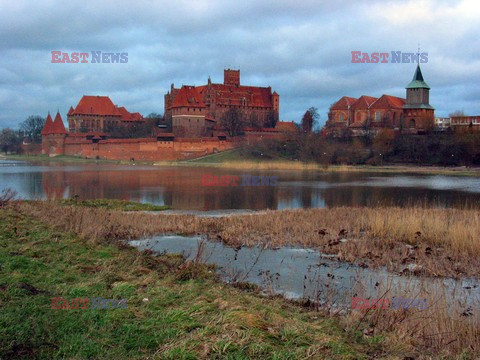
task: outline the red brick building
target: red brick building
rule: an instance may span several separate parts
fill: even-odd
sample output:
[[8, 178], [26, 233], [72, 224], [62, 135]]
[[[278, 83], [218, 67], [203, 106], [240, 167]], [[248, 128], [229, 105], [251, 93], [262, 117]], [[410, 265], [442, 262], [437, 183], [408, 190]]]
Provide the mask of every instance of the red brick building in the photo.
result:
[[257, 124], [259, 128], [268, 127], [274, 127], [279, 115], [279, 95], [269, 87], [244, 86], [240, 84], [240, 70], [225, 69], [224, 74], [224, 84], [212, 83], [209, 77], [207, 84], [202, 86], [190, 86], [186, 85], [176, 89], [172, 83], [170, 91], [165, 96], [165, 118], [172, 121], [172, 132], [179, 137], [186, 137], [213, 136], [214, 129], [219, 127], [220, 121], [226, 112], [232, 108], [239, 109], [243, 120], [250, 124]]
[[392, 129], [409, 133], [420, 133], [432, 130], [434, 123], [434, 109], [429, 104], [429, 87], [425, 82], [419, 66], [418, 65], [413, 78], [406, 88], [407, 99], [401, 98], [389, 95], [383, 95], [379, 98], [363, 95], [359, 99], [345, 96], [332, 105], [330, 109], [328, 119], [325, 126], [325, 133], [331, 135], [337, 135], [346, 130], [350, 130], [353, 135], [361, 135], [368, 131], [372, 131], [376, 132], [380, 129]]
[[75, 108], [71, 107], [67, 114], [68, 125], [70, 133], [85, 132], [104, 132], [108, 133], [109, 129], [131, 123], [137, 122], [142, 123], [145, 121], [142, 115], [139, 112], [131, 113], [124, 107], [119, 107], [115, 105], [108, 96], [90, 96], [84, 95]]
[[58, 111], [53, 122], [49, 113], [48, 115], [45, 124], [41, 132], [42, 136], [42, 154], [58, 155], [62, 155], [64, 152], [64, 143], [67, 136], [67, 132], [64, 125], [60, 114]]
[[465, 133], [480, 132], [480, 116], [452, 116], [450, 120], [450, 126], [452, 130], [458, 133]]

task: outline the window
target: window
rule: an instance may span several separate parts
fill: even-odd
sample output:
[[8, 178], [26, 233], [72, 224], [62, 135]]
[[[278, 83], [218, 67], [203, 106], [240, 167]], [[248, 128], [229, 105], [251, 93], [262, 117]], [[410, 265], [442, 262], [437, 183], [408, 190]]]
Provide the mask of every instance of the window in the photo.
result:
[[378, 122], [381, 120], [381, 113], [380, 111], [376, 111], [375, 114], [375, 121]]
[[339, 116], [339, 121], [342, 122], [344, 121], [344, 115], [342, 112]]

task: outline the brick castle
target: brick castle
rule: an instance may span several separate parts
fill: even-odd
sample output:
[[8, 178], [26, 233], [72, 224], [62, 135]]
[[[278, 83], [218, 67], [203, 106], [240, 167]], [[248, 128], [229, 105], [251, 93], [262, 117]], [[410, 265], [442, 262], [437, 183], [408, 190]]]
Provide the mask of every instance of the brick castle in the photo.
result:
[[344, 96], [331, 106], [324, 131], [328, 135], [339, 135], [348, 130], [354, 135], [361, 135], [368, 131], [376, 132], [380, 129], [392, 129], [405, 133], [420, 134], [433, 130], [434, 124], [434, 109], [429, 103], [429, 92], [430, 88], [424, 80], [420, 67], [418, 64], [412, 80], [406, 87], [406, 99], [384, 94], [379, 98], [364, 95], [358, 98]]
[[191, 137], [212, 136], [215, 130], [221, 130], [220, 122], [222, 118], [229, 109], [234, 108], [239, 110], [243, 119], [259, 128], [274, 128], [279, 116], [280, 99], [278, 94], [272, 91], [271, 87], [265, 87], [245, 86], [240, 84], [240, 70], [225, 69], [224, 74], [224, 80], [223, 84], [212, 83], [210, 77], [206, 85], [200, 86], [194, 86], [184, 85], [180, 88], [175, 88], [173, 83], [165, 96], [164, 115], [167, 121], [171, 120], [173, 133], [178, 137]]
[[87, 132], [109, 132], [112, 128], [126, 124], [136, 122], [144, 122], [145, 120], [139, 112], [131, 113], [124, 107], [119, 107], [113, 104], [110, 98], [106, 96], [88, 96], [84, 95], [75, 108], [71, 107], [67, 114], [68, 125], [70, 133]]
[[[125, 160], [142, 160], [161, 161], [193, 158], [233, 148], [243, 143], [249, 143], [268, 138], [283, 138], [298, 129], [293, 122], [279, 122], [279, 95], [268, 87], [240, 86], [240, 71], [227, 69], [224, 73], [224, 84], [215, 84], [208, 80], [208, 84], [203, 86], [183, 86], [177, 90], [172, 84], [171, 89], [165, 96], [165, 118], [172, 121], [172, 133], [157, 128], [149, 138], [117, 139], [110, 138], [111, 131], [117, 127], [145, 123], [146, 119], [138, 112], [131, 113], [126, 108], [115, 105], [109, 97], [84, 95], [75, 108], [71, 107], [67, 114], [68, 132], [64, 125], [61, 115], [57, 112], [54, 122], [49, 113], [42, 134], [42, 153], [50, 155], [70, 155], [91, 158], [99, 158]], [[242, 137], [227, 138], [221, 125], [221, 118], [230, 109], [237, 109], [243, 121], [254, 127], [244, 126]]]

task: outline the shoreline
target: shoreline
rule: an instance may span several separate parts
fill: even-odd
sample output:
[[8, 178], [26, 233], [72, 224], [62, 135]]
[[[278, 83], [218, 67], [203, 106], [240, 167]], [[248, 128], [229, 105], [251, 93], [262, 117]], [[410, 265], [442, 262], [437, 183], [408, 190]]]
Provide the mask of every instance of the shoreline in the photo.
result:
[[14, 160], [34, 162], [79, 163], [115, 164], [122, 165], [142, 165], [162, 167], [197, 167], [235, 169], [256, 170], [289, 171], [315, 171], [327, 173], [359, 172], [368, 173], [388, 173], [397, 174], [430, 175], [467, 176], [480, 177], [480, 168], [469, 168], [465, 166], [451, 167], [447, 167], [420, 165], [397, 165], [391, 164], [378, 166], [366, 165], [325, 165], [314, 163], [304, 163], [296, 161], [274, 160], [237, 160], [214, 162], [198, 161], [196, 159], [167, 162], [141, 161], [133, 162], [126, 160], [91, 159], [72, 156], [65, 156], [49, 157], [45, 155], [0, 155], [0, 159], [7, 160]]
[[[196, 262], [187, 262], [180, 256], [151, 254], [103, 237], [87, 241], [75, 232], [70, 232], [32, 214], [25, 213], [20, 207], [13, 206], [0, 210], [0, 258], [2, 266], [15, 271], [6, 271], [0, 286], [1, 319], [8, 329], [0, 340], [0, 357], [17, 358], [24, 356], [46, 358], [68, 358], [74, 355], [83, 358], [155, 358], [159, 356], [166, 359], [191, 358], [243, 358], [270, 359], [274, 353], [289, 359], [306, 359], [313, 353], [316, 357], [336, 359], [365, 357], [372, 349], [393, 354], [398, 357], [404, 354], [416, 355], [415, 349], [405, 344], [401, 352], [382, 337], [372, 343], [362, 338], [361, 331], [366, 325], [356, 328], [343, 324], [341, 319], [321, 313], [314, 308], [287, 301], [280, 297], [265, 297], [253, 288], [240, 284], [229, 286], [221, 283], [213, 273], [212, 268]], [[95, 309], [92, 298], [121, 299], [129, 306], [121, 308]], [[78, 336], [65, 336], [65, 329], [73, 329]], [[61, 299], [61, 309], [53, 304], [53, 299]], [[79, 299], [85, 300], [79, 308]]]
[[[179, 256], [140, 251], [125, 244], [125, 240], [139, 238], [149, 234], [170, 232], [184, 234], [206, 233], [230, 246], [238, 246], [237, 240], [242, 239], [243, 246], [251, 246], [263, 239], [264, 244], [281, 245], [282, 240], [309, 240], [303, 245], [316, 244], [353, 255], [364, 247], [355, 238], [366, 230], [364, 236], [377, 242], [359, 253], [367, 254], [377, 248], [374, 258], [396, 255], [413, 256], [412, 261], [434, 264], [444, 256], [451, 256], [453, 261], [462, 261], [462, 253], [472, 237], [460, 231], [468, 228], [468, 220], [480, 227], [478, 219], [470, 221], [469, 212], [435, 210], [436, 221], [425, 225], [424, 210], [416, 209], [416, 214], [398, 209], [385, 209], [392, 211], [382, 218], [371, 214], [357, 224], [351, 222], [366, 211], [359, 209], [333, 209], [321, 211], [272, 211], [254, 218], [250, 216], [236, 216], [225, 219], [200, 219], [191, 215], [173, 217], [78, 206], [65, 206], [43, 201], [13, 203], [0, 211], [0, 240], [5, 246], [0, 248], [0, 259], [7, 269], [15, 268], [15, 272], [6, 272], [6, 279], [0, 288], [0, 298], [9, 295], [4, 311], [11, 316], [18, 316], [16, 310], [21, 304], [29, 313], [28, 321], [39, 325], [66, 358], [72, 345], [69, 339], [58, 336], [56, 329], [64, 329], [80, 318], [86, 334], [95, 329], [96, 320], [89, 315], [91, 310], [74, 310], [50, 311], [51, 297], [56, 296], [70, 300], [75, 297], [128, 298], [128, 309], [118, 310], [119, 319], [107, 316], [112, 309], [98, 314], [112, 330], [117, 319], [136, 331], [123, 334], [118, 339], [109, 332], [99, 335], [103, 341], [114, 339], [115, 346], [94, 348], [94, 353], [98, 358], [117, 350], [116, 356], [129, 355], [133, 358], [148, 336], [172, 325], [178, 330], [172, 336], [155, 342], [154, 350], [142, 352], [141, 357], [165, 352], [180, 347], [196, 355], [202, 354], [198, 344], [207, 344], [211, 350], [223, 339], [215, 334], [228, 334], [231, 344], [242, 344], [241, 353], [257, 359], [270, 358], [271, 350], [286, 351], [291, 348], [288, 341], [276, 341], [294, 332], [294, 339], [307, 333], [309, 338], [302, 338], [302, 344], [289, 359], [305, 358], [312, 346], [318, 345], [321, 358], [344, 358], [345, 351], [336, 357], [322, 341], [328, 335], [327, 344], [333, 342], [348, 349], [355, 359], [371, 353], [372, 347], [395, 358], [424, 355], [458, 356], [468, 349], [471, 356], [480, 354], [477, 321], [479, 314], [466, 309], [462, 304], [454, 304], [441, 292], [430, 292], [424, 289], [402, 294], [405, 299], [428, 298], [432, 305], [425, 309], [385, 309], [378, 307], [354, 310], [316, 302], [288, 300], [280, 296], [265, 296], [249, 283], [222, 284], [214, 274], [214, 269], [196, 260], [187, 261]], [[455, 225], [462, 242], [449, 242], [449, 234], [437, 232], [444, 219]], [[406, 232], [401, 240], [389, 219], [399, 219]], [[22, 344], [28, 344], [29, 328], [14, 336]], [[380, 284], [378, 299], [387, 297], [390, 284]], [[32, 349], [51, 355], [50, 349], [35, 345], [40, 338], [34, 338]], [[271, 349], [262, 355], [254, 351], [258, 345], [267, 346]], [[469, 252], [475, 259], [480, 247], [472, 243], [476, 247]], [[145, 328], [145, 318], [156, 319]], [[451, 333], [463, 342], [452, 342]], [[336, 328], [334, 339], [328, 329]], [[364, 228], [367, 223], [374, 225], [372, 229]], [[434, 244], [443, 248], [427, 249]], [[51, 320], [58, 326], [49, 328]], [[132, 346], [124, 348], [126, 339]], [[402, 240], [401, 248], [394, 244]], [[27, 292], [37, 292], [35, 298]], [[421, 238], [415, 233], [421, 229]], [[474, 229], [470, 235], [479, 233]], [[438, 243], [443, 238], [447, 243]]]

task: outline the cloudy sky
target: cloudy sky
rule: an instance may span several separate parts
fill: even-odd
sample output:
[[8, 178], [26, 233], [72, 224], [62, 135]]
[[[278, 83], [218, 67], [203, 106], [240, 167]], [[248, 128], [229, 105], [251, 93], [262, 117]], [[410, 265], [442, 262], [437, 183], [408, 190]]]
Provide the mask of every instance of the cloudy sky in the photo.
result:
[[[223, 69], [227, 67], [241, 69], [241, 83], [247, 85], [270, 86], [280, 94], [281, 119], [299, 121], [308, 107], [318, 107], [323, 125], [330, 105], [344, 95], [356, 97], [365, 94], [377, 97], [385, 93], [405, 97], [404, 88], [412, 78], [416, 65], [411, 63], [352, 64], [351, 51], [374, 52], [416, 52], [419, 43], [423, 52], [428, 52], [428, 63], [422, 64], [423, 75], [431, 88], [430, 102], [436, 109], [436, 116], [445, 116], [458, 109], [470, 115], [480, 115], [480, 9], [476, 0], [462, 1], [432, 1], [286, 0], [240, 0], [110, 1], [0, 0], [0, 127], [15, 127], [29, 115], [60, 111], [65, 120], [69, 105], [75, 106], [83, 95], [107, 95], [117, 104], [146, 115], [152, 112], [163, 113], [163, 96], [172, 84], [203, 85], [210, 75], [213, 82], [223, 82]], [[128, 52], [128, 64], [51, 63], [53, 50], [65, 52]]]

